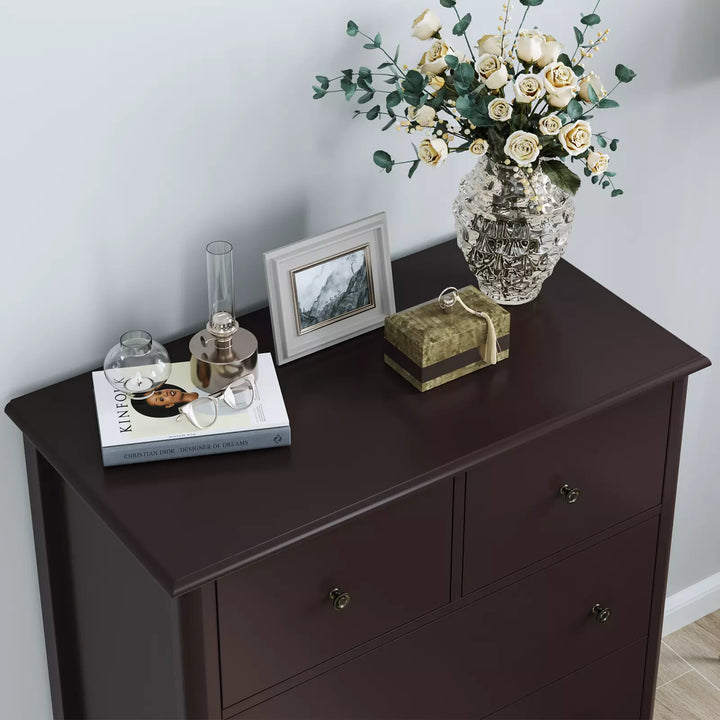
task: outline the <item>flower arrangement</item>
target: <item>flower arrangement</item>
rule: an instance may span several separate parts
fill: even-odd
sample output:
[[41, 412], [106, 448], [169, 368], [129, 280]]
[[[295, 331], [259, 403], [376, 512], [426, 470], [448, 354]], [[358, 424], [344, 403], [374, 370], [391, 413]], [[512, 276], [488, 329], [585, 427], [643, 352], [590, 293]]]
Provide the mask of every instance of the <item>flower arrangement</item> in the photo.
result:
[[[337, 91], [365, 106], [384, 95], [382, 104], [372, 104], [368, 110], [355, 110], [355, 116], [364, 115], [369, 121], [387, 118], [383, 131], [395, 126], [410, 133], [422, 132], [426, 136], [415, 149], [416, 159], [397, 163], [386, 151], [377, 150], [373, 157], [375, 164], [389, 173], [397, 165], [409, 164], [410, 178], [422, 163], [435, 167], [453, 153], [469, 152], [515, 168], [524, 174], [523, 182], [528, 187], [531, 174], [540, 169], [562, 190], [575, 195], [582, 181], [566, 162], [581, 164], [584, 175], [616, 197], [624, 192], [614, 184], [615, 173], [609, 170], [610, 156], [602, 150], [616, 151], [619, 141], [591, 128], [592, 111], [619, 107], [619, 103], [610, 97], [619, 85], [630, 82], [636, 74], [622, 63], [615, 68], [616, 85], [607, 92], [599, 76], [585, 65], [608, 39], [609, 28], [595, 33], [602, 20], [596, 12], [601, 1], [573, 27], [576, 48], [569, 55], [560, 40], [524, 25], [531, 7], [542, 5], [543, 0], [518, 0], [525, 10], [514, 33], [510, 30], [512, 2], [503, 3], [496, 34], [485, 34], [473, 44], [467, 33], [473, 17], [468, 13], [461, 17], [455, 0], [439, 0], [442, 7], [453, 10], [457, 19], [451, 31], [458, 44], [453, 48], [450, 38], [443, 38], [441, 19], [428, 9], [413, 21], [412, 35], [427, 44], [416, 68], [398, 65], [399, 46], [393, 55], [387, 52], [379, 33], [372, 37], [362, 32], [354, 20], [347, 23], [347, 35], [366, 38], [365, 49], [380, 52], [383, 56], [376, 73], [365, 67], [345, 70], [337, 77], [316, 76], [315, 100]], [[386, 89], [376, 87], [379, 82], [393, 87]]]

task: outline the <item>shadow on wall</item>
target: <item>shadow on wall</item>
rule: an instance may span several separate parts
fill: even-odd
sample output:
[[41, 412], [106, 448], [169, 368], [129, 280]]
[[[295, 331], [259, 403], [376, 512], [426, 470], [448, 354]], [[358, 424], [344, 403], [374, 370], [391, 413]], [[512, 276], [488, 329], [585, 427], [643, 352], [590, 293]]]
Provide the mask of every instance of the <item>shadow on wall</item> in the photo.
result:
[[[273, 196], [273, 191], [269, 189], [267, 198], [270, 203], [278, 203], [277, 209], [269, 204], [255, 207], [252, 214], [242, 215], [222, 220], [196, 240], [197, 252], [185, 252], [182, 261], [182, 274], [193, 291], [183, 295], [183, 315], [189, 319], [198, 318], [201, 324], [206, 321], [207, 301], [205, 247], [209, 242], [226, 241], [233, 245], [236, 314], [242, 314], [264, 305], [267, 294], [263, 253], [272, 249], [304, 239], [307, 232], [307, 207], [300, 199], [277, 198]], [[258, 303], [257, 298], [264, 299]]]

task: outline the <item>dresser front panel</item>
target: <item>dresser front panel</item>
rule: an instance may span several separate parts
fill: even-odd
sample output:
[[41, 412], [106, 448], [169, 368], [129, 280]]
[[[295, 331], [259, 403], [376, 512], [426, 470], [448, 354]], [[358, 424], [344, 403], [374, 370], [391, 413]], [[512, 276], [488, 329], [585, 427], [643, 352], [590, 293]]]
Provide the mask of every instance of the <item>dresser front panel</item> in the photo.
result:
[[[253, 694], [449, 602], [452, 510], [452, 479], [447, 479], [371, 512], [359, 516], [338, 527], [307, 540], [218, 581], [218, 617], [223, 706], [227, 707]], [[350, 606], [336, 611], [328, 594], [335, 588], [350, 594]]]
[[629, 646], [613, 653], [555, 682], [490, 716], [489, 720], [575, 720], [624, 720], [640, 717], [644, 670], [647, 644], [645, 637]]
[[[489, 459], [469, 472], [467, 480], [463, 593], [467, 594], [500, 578], [660, 504], [662, 491], [672, 386], [666, 385], [620, 405], [538, 438], [517, 448]], [[562, 495], [560, 489], [580, 491], [577, 499], [571, 503], [573, 496]]]
[[[647, 634], [658, 523], [654, 518], [459, 610], [377, 650], [368, 653], [249, 710], [238, 717], [257, 718], [477, 718], [492, 713], [574, 671], [642, 639]], [[601, 624], [591, 612], [596, 602], [612, 609], [610, 620]]]

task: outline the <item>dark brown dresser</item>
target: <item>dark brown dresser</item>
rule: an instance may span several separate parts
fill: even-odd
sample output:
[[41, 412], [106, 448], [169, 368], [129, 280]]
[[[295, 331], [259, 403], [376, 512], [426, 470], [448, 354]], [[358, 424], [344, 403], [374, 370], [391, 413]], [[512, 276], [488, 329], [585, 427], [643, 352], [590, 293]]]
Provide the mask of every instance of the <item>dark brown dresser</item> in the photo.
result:
[[[292, 446], [285, 448], [103, 469], [89, 372], [14, 400], [5, 409], [25, 435], [29, 484], [54, 711], [57, 717], [122, 718], [650, 718], [652, 714], [688, 374], [708, 366], [708, 360], [566, 262], [561, 262], [536, 301], [512, 311], [510, 359], [421, 395], [383, 362], [383, 333], [378, 330], [278, 369], [292, 427]], [[448, 285], [470, 285], [473, 279], [451, 241], [393, 263], [398, 309], [427, 301]], [[239, 320], [259, 337], [261, 351], [273, 348], [268, 313], [263, 309]], [[187, 360], [187, 338], [168, 345], [174, 360]]]

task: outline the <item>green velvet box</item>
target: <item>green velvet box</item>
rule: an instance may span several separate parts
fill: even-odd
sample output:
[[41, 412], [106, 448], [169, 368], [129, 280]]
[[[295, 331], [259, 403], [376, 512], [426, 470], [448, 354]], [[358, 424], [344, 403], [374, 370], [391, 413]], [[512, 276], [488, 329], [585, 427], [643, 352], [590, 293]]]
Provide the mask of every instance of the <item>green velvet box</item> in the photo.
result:
[[[457, 303], [448, 313], [442, 310], [436, 299], [387, 317], [385, 323], [385, 362], [420, 391], [428, 390], [485, 367], [489, 364], [483, 360], [480, 349], [484, 346], [487, 334], [487, 324], [485, 320], [468, 312]], [[492, 320], [496, 330], [498, 346], [497, 362], [509, 357], [510, 313], [484, 295], [476, 287], [468, 286], [458, 291], [459, 296], [471, 309], [487, 313]]]

